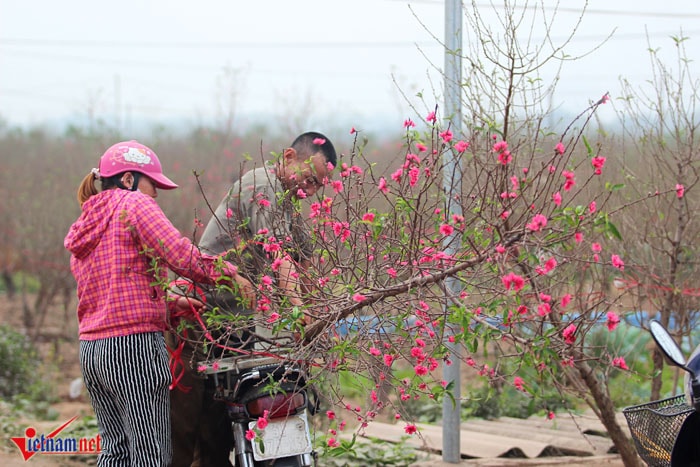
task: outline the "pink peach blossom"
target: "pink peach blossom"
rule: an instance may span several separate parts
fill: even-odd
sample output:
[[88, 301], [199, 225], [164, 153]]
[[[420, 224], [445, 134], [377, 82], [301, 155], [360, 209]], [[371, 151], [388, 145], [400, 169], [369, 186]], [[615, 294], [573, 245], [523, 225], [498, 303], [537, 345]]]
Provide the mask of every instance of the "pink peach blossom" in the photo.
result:
[[566, 308], [569, 303], [570, 303], [572, 299], [572, 295], [570, 294], [566, 294], [561, 298], [560, 303], [561, 308]]
[[466, 151], [469, 147], [469, 143], [461, 140], [455, 144], [455, 150], [456, 150], [461, 153]]
[[547, 225], [547, 217], [541, 214], [536, 214], [533, 218], [531, 222], [527, 224], [527, 228], [532, 231], [535, 232], [539, 231]]
[[562, 202], [562, 197], [560, 193], [561, 192], [557, 192], [552, 195], [552, 197], [553, 201], [556, 206], [560, 206]]
[[267, 323], [271, 324], [277, 321], [280, 317], [279, 313], [275, 312], [272, 312], [266, 321]]
[[624, 357], [617, 357], [612, 360], [612, 365], [623, 370], [629, 370], [629, 368], [626, 363]]
[[599, 176], [602, 172], [602, 168], [604, 167], [606, 160], [606, 158], [601, 156], [596, 156], [591, 159], [592, 166], [595, 168], [594, 173]]
[[378, 188], [381, 192], [385, 194], [388, 193], [388, 189], [386, 179], [383, 177], [382, 176], [379, 180], [378, 184]]
[[570, 324], [570, 325], [566, 327], [562, 333], [562, 335], [564, 339], [567, 344], [571, 344], [575, 343], [575, 333], [577, 329], [576, 325], [572, 324]]
[[611, 254], [611, 262], [614, 267], [620, 270], [624, 270], [624, 261], [617, 255], [613, 254], [612, 256]]
[[676, 184], [676, 195], [679, 199], [683, 197], [684, 195], [685, 189], [684, 185], [680, 184]]
[[570, 191], [573, 186], [575, 186], [575, 175], [573, 172], [564, 170], [561, 175], [565, 177], [565, 182], [563, 188], [566, 191]]
[[441, 234], [447, 236], [451, 235], [454, 231], [454, 229], [451, 225], [447, 224], [444, 224], [440, 225], [439, 230]]
[[522, 277], [512, 272], [502, 277], [502, 282], [506, 290], [512, 289], [517, 292], [523, 288], [525, 282]]
[[362, 302], [366, 300], [366, 296], [363, 295], [359, 293], [355, 293], [352, 298], [354, 302]]
[[497, 152], [499, 153], [507, 150], [508, 149], [508, 145], [506, 141], [499, 141], [493, 145], [493, 152]]
[[501, 152], [498, 157], [499, 162], [503, 165], [505, 165], [509, 164], [512, 160], [512, 156], [510, 152], [511, 151], [505, 151]]
[[445, 144], [449, 143], [452, 139], [453, 138], [453, 134], [450, 130], [446, 130], [444, 131], [439, 133], [439, 135], [442, 139]]
[[620, 319], [618, 315], [614, 312], [613, 311], [609, 311], [608, 313], [607, 311], [607, 326], [609, 331], [613, 331], [618, 325], [620, 323]]
[[523, 377], [515, 376], [513, 382], [515, 388], [521, 391], [524, 391], [524, 380], [521, 378]]
[[537, 308], [538, 316], [539, 316], [543, 317], [548, 315], [551, 311], [551, 307], [549, 303], [540, 303]]
[[415, 365], [414, 368], [415, 374], [419, 376], [423, 376], [427, 374], [428, 374], [428, 368], [422, 365]]

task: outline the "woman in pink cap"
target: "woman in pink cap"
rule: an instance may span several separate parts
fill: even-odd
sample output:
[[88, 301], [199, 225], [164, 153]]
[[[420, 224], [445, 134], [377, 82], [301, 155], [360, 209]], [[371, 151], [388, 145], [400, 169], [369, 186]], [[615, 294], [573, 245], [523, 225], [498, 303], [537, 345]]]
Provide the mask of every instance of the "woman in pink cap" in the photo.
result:
[[[81, 371], [99, 424], [102, 451], [98, 457], [98, 465], [130, 465], [167, 466], [171, 460], [169, 405], [169, 386], [172, 380], [163, 333], [166, 329], [166, 296], [164, 292], [168, 269], [195, 282], [233, 286], [244, 301], [254, 306], [255, 295], [251, 283], [236, 272], [236, 267], [218, 257], [203, 254], [171, 224], [155, 201], [158, 189], [173, 189], [178, 186], [163, 174], [159, 159], [151, 149], [133, 140], [114, 144], [101, 157], [99, 167], [85, 177], [77, 191], [82, 214], [71, 227], [64, 241], [65, 247], [72, 253], [71, 268], [77, 283]], [[174, 305], [187, 306], [184, 297]], [[95, 180], [100, 180], [101, 191], [95, 187]]]

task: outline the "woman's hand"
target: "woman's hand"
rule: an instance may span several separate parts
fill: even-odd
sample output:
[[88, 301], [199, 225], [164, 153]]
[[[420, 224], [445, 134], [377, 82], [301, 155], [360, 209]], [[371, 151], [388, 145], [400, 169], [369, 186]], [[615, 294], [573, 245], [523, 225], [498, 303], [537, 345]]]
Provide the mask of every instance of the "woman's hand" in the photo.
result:
[[204, 303], [197, 299], [189, 297], [174, 294], [170, 294], [171, 297], [176, 295], [178, 297], [169, 302], [169, 309], [173, 316], [189, 319], [195, 312], [200, 313], [204, 310]]

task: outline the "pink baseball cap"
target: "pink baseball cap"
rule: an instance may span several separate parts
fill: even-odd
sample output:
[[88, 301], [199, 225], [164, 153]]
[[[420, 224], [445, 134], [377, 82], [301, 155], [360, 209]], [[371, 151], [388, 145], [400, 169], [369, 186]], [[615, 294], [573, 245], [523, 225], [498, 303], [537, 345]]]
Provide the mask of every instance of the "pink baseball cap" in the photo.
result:
[[164, 189], [173, 189], [179, 187], [162, 173], [162, 166], [155, 152], [146, 146], [133, 140], [117, 143], [107, 149], [100, 159], [99, 172], [101, 177], [108, 177], [129, 171], [141, 173], [147, 176], [153, 180], [157, 188]]

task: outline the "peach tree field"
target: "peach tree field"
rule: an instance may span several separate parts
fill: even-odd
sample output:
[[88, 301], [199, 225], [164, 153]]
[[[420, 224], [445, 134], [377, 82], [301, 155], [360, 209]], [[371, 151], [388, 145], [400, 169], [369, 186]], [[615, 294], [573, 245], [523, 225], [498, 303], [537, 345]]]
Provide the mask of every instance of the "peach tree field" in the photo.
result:
[[[357, 429], [381, 416], [403, 424], [406, 434], [416, 434], [417, 405], [438, 407], [452, 392], [441, 370], [458, 359], [471, 384], [456, 403], [472, 409], [507, 394], [511, 403], [552, 418], [557, 411], [591, 407], [605, 426], [627, 466], [638, 463], [633, 447], [614, 417], [621, 406], [663, 396], [674, 389], [664, 374], [662, 358], [629, 322], [653, 315], [672, 328], [679, 341], [690, 344], [697, 317], [696, 254], [698, 189], [697, 87], [683, 52], [683, 38], [672, 39], [679, 60], [671, 67], [650, 51], [655, 82], [622, 83], [618, 95], [604, 89], [581, 106], [581, 113], [570, 121], [549, 125], [552, 110], [542, 104], [552, 89], [535, 79], [539, 64], [558, 60], [560, 49], [524, 55], [510, 27], [494, 38], [476, 13], [470, 18], [476, 34], [469, 75], [462, 88], [463, 130], [455, 133], [440, 106], [421, 95], [414, 114], [397, 123], [394, 134], [375, 135], [369, 130], [312, 128], [327, 133], [342, 154], [338, 166], [316, 196], [299, 201], [303, 221], [314, 239], [316, 266], [298, 280], [313, 284], [300, 310], [276, 292], [272, 270], [260, 271], [257, 322], [275, 332], [289, 329], [301, 335], [291, 354], [294, 359], [312, 361], [326, 416], [322, 426], [323, 449], [330, 455], [353, 450], [353, 442], [339, 437], [342, 430]], [[39, 338], [47, 310], [57, 303], [70, 303], [74, 286], [61, 240], [79, 212], [74, 190], [110, 143], [131, 137], [98, 122], [91, 129], [69, 128], [60, 136], [41, 129], [0, 128], [0, 196], [0, 260], [7, 294], [28, 284], [19, 278], [30, 277], [35, 294], [22, 305], [24, 326], [31, 339]], [[154, 130], [146, 143], [157, 151], [167, 172], [182, 188], [157, 198], [178, 229], [196, 239], [235, 176], [280, 152], [294, 135], [237, 134], [229, 128], [195, 128], [177, 137], [161, 128]], [[203, 324], [234, 333], [246, 324], [239, 320], [204, 315]], [[621, 123], [609, 129], [595, 118], [601, 106], [614, 106]], [[349, 374], [357, 392], [369, 395], [362, 405], [347, 395]], [[272, 250], [279, 240], [260, 232], [258, 241]], [[312, 315], [316, 321], [302, 329], [297, 323], [300, 312]], [[519, 20], [511, 10], [503, 22], [512, 27]], [[361, 332], [341, 331], [352, 322]], [[446, 176], [458, 181], [445, 191]], [[445, 343], [460, 351], [452, 356]]]

